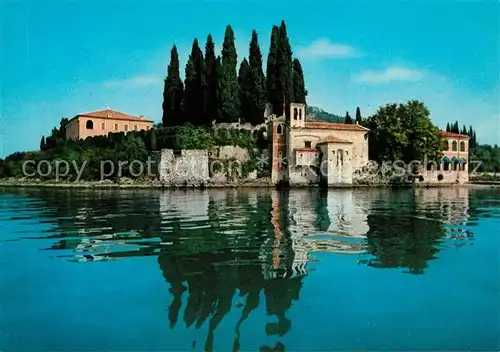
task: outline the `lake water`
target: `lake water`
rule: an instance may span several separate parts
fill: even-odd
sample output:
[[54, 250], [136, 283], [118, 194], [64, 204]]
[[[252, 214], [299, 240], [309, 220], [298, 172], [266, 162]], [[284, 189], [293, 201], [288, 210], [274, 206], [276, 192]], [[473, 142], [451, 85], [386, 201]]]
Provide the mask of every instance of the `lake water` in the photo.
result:
[[371, 351], [444, 350], [499, 351], [500, 311], [499, 261], [500, 243], [500, 189], [443, 188], [408, 190], [331, 190], [323, 193], [316, 189], [283, 191], [267, 190], [199, 190], [189, 191], [9, 189], [0, 189], [0, 351], [312, 351], [367, 350]]

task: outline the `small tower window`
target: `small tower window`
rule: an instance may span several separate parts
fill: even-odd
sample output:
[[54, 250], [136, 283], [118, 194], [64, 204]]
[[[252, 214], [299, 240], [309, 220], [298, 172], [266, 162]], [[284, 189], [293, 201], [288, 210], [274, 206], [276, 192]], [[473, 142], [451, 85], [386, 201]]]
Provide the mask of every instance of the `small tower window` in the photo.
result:
[[465, 152], [465, 142], [461, 141], [460, 144], [460, 150], [461, 152]]
[[282, 129], [282, 125], [280, 124], [278, 124], [277, 129], [277, 134], [280, 135], [283, 133]]
[[300, 109], [299, 112], [299, 120], [302, 120], [302, 109]]
[[296, 108], [294, 108], [294, 120], [297, 120], [298, 113], [298, 109]]
[[86, 128], [89, 129], [93, 129], [93, 121], [89, 120], [86, 122]]

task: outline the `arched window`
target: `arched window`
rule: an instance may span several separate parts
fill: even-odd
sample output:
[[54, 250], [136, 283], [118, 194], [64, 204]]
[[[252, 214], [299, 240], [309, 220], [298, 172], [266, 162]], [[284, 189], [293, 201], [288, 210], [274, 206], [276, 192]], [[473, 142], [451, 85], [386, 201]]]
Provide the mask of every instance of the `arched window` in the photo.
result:
[[298, 113], [298, 109], [296, 108], [294, 108], [294, 120], [297, 120]]
[[278, 124], [277, 129], [277, 134], [280, 135], [283, 133], [282, 129], [282, 125], [280, 124]]
[[445, 147], [446, 149], [444, 150], [449, 150], [449, 143], [446, 139], [445, 142]]
[[87, 120], [86, 124], [86, 128], [89, 129], [93, 129], [93, 121], [89, 120]]
[[337, 165], [343, 165], [343, 150], [339, 149], [337, 151]]
[[302, 109], [300, 109], [299, 112], [299, 120], [303, 119], [302, 118]]
[[458, 142], [454, 141], [452, 143], [452, 151], [457, 151], [457, 143]]
[[462, 141], [460, 143], [460, 151], [463, 152], [465, 151], [465, 143], [466, 142]]

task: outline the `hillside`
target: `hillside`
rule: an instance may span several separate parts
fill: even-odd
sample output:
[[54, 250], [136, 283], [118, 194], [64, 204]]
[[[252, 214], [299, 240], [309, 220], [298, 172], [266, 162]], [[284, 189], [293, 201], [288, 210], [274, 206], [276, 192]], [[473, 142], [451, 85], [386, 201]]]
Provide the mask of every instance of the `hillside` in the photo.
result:
[[338, 123], [344, 123], [345, 119], [344, 117], [334, 114], [328, 112], [320, 108], [313, 106], [307, 106], [307, 112], [308, 120], [313, 121], [320, 121]]

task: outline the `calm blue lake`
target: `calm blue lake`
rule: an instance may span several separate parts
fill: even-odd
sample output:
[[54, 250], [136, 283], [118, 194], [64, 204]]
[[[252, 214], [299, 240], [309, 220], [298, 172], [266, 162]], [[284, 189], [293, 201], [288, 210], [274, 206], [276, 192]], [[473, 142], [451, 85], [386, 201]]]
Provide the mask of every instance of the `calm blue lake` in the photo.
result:
[[499, 254], [500, 250], [500, 189], [444, 188], [408, 190], [266, 190], [193, 190], [189, 191], [117, 190], [0, 189], [0, 351], [328, 351], [361, 350], [376, 351], [455, 350], [498, 351], [500, 324]]

